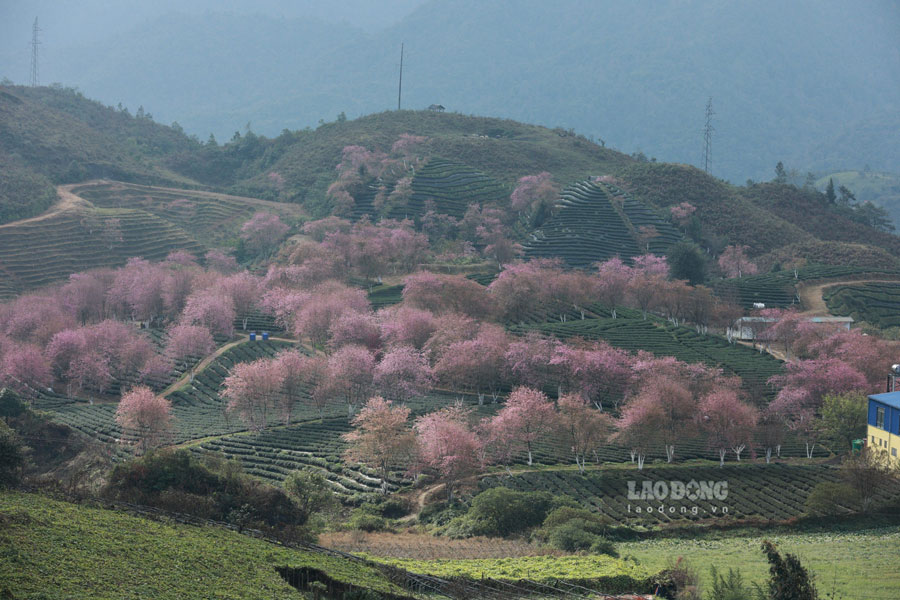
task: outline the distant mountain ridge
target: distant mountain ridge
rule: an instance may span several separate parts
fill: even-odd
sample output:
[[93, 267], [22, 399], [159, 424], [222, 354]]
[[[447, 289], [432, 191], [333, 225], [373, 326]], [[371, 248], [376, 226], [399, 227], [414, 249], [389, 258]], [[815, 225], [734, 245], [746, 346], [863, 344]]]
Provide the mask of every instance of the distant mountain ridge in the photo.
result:
[[212, 131], [221, 140], [250, 123], [255, 132], [271, 135], [333, 119], [340, 111], [354, 117], [396, 106], [400, 42], [406, 44], [403, 107], [422, 108], [438, 101], [452, 111], [501, 116], [575, 130], [628, 153], [639, 151], [663, 161], [702, 164], [703, 109], [710, 96], [715, 110], [712, 173], [736, 182], [769, 178], [777, 161], [800, 170], [842, 167], [900, 172], [900, 149], [889, 134], [878, 131], [900, 112], [900, 52], [895, 44], [900, 18], [893, 2], [876, 0], [860, 6], [831, 1], [721, 3], [703, 0], [630, 3], [571, 0], [551, 3], [534, 0], [482, 2], [433, 0], [421, 5], [399, 24], [374, 34], [306, 19], [238, 15], [168, 16], [88, 46], [71, 48], [44, 65], [44, 77], [77, 86], [113, 105], [121, 101], [133, 110], [141, 103], [165, 122], [177, 121], [203, 139]]

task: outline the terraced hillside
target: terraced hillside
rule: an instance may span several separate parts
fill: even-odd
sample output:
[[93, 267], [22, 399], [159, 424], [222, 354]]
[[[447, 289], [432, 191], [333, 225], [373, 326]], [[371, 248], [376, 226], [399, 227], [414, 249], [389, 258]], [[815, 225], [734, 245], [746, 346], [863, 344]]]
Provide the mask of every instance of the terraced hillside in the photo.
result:
[[113, 181], [96, 181], [73, 187], [72, 192], [97, 207], [113, 209], [139, 209], [165, 220], [187, 231], [208, 247], [222, 245], [234, 239], [241, 225], [257, 211], [272, 212], [292, 221], [304, 214], [299, 206], [236, 196], [199, 191], [147, 186]]
[[[616, 256], [626, 260], [648, 251], [662, 253], [680, 237], [671, 225], [661, 219], [651, 210], [636, 200], [629, 198], [619, 189], [587, 181], [583, 181], [567, 187], [560, 195], [556, 214], [541, 227], [531, 234], [531, 239], [524, 244], [526, 258], [561, 258], [571, 267], [588, 267]], [[653, 231], [657, 235], [644, 237], [644, 233]]]
[[796, 286], [799, 282], [840, 278], [860, 278], [870, 275], [874, 277], [881, 275], [889, 277], [900, 276], [900, 272], [894, 270], [860, 267], [849, 265], [811, 265], [798, 270], [795, 278], [794, 271], [786, 270], [776, 271], [764, 274], [725, 280], [716, 284], [715, 289], [717, 294], [735, 302], [746, 308], [751, 308], [754, 303], [763, 303], [769, 308], [776, 307], [785, 308], [799, 303]]
[[831, 313], [840, 316], [851, 316], [857, 321], [865, 321], [881, 328], [900, 327], [900, 281], [896, 282], [872, 282], [853, 284], [845, 284], [826, 288], [823, 297]]
[[[227, 403], [220, 395], [224, 380], [233, 364], [271, 356], [292, 345], [281, 341], [256, 341], [240, 343], [227, 350], [194, 377], [193, 381], [167, 395], [171, 402], [175, 430], [172, 442], [182, 443], [207, 436], [227, 434], [244, 430], [246, 426], [235, 416], [228, 414], [225, 410]], [[52, 414], [54, 419], [70, 426], [102, 442], [115, 443], [124, 437], [115, 419], [117, 404], [105, 402], [91, 403], [57, 394], [44, 394], [37, 401], [35, 406]], [[293, 421], [313, 418], [318, 415], [303, 402], [299, 402], [293, 414]], [[279, 423], [279, 415], [273, 414], [270, 419], [272, 425]], [[336, 408], [332, 414], [344, 412]]]
[[[511, 477], [484, 478], [482, 487], [503, 486], [521, 490], [545, 490], [555, 494], [567, 494], [587, 507], [612, 518], [615, 523], [650, 526], [703, 521], [713, 518], [746, 519], [779, 521], [801, 516], [808, 494], [818, 483], [839, 481], [839, 469], [828, 465], [748, 464], [720, 467], [658, 467], [641, 471], [627, 470], [591, 471], [582, 476], [576, 471], [546, 471], [522, 473]], [[699, 500], [666, 498], [661, 500], [629, 498], [629, 485], [633, 485], [639, 496], [645, 481], [650, 483], [680, 481], [727, 482], [725, 489], [720, 486], [718, 496]], [[897, 489], [881, 489], [876, 502], [888, 500]], [[665, 505], [665, 512], [659, 513], [659, 505]]]
[[[510, 192], [503, 184], [471, 167], [435, 156], [417, 171], [412, 181], [412, 194], [406, 205], [390, 208], [385, 216], [398, 219], [408, 218], [418, 220], [426, 211], [426, 202], [434, 202], [436, 212], [447, 214], [461, 219], [470, 204], [503, 204], [507, 199]], [[370, 186], [362, 193], [357, 195], [352, 213], [354, 220], [367, 216], [375, 220], [380, 216], [374, 205], [377, 188]]]
[[182, 249], [201, 256], [206, 249], [183, 230], [169, 222], [145, 211], [131, 209], [62, 211], [44, 218], [11, 223], [0, 227], [0, 297], [8, 297], [22, 291], [64, 279], [71, 273], [102, 267], [121, 266], [130, 257], [141, 257], [152, 260], [161, 260], [174, 250]]
[[[511, 327], [514, 332], [535, 330], [564, 339], [575, 337], [586, 339], [602, 339], [615, 346], [634, 352], [641, 350], [649, 351], [659, 356], [672, 356], [689, 363], [699, 362], [722, 368], [728, 373], [740, 376], [748, 390], [771, 396], [775, 392], [765, 384], [768, 378], [782, 372], [781, 363], [769, 355], [757, 352], [747, 347], [730, 344], [724, 338], [714, 335], [701, 335], [692, 329], [639, 318], [620, 318], [592, 318], [562, 322], [550, 322]], [[602, 315], [602, 308], [591, 307], [593, 312]]]

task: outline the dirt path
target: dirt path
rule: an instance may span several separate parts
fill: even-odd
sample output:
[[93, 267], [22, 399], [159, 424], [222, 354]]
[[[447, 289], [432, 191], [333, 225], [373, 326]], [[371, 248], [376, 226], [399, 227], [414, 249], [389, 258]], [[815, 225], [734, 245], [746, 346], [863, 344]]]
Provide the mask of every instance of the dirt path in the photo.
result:
[[[249, 342], [249, 334], [242, 334], [241, 339], [230, 342], [222, 346], [199, 362], [192, 370], [187, 372], [179, 379], [163, 390], [160, 395], [166, 397], [191, 381], [191, 371], [196, 375], [201, 372], [206, 368], [217, 358], [235, 346]], [[280, 341], [292, 343], [297, 343], [297, 340], [280, 337], [269, 337], [269, 341]]]
[[869, 283], [893, 283], [900, 282], [900, 279], [891, 279], [880, 278], [876, 279], [861, 279], [834, 281], [832, 280], [798, 284], [798, 293], [804, 310], [801, 314], [809, 316], [826, 316], [830, 315], [826, 304], [823, 298], [823, 293], [826, 288], [842, 285], [847, 285]]
[[57, 186], [57, 201], [46, 211], [37, 216], [19, 220], [0, 225], [0, 229], [16, 227], [28, 223], [40, 222], [63, 212], [92, 208], [92, 204], [76, 195], [70, 191], [76, 184], [70, 184]]

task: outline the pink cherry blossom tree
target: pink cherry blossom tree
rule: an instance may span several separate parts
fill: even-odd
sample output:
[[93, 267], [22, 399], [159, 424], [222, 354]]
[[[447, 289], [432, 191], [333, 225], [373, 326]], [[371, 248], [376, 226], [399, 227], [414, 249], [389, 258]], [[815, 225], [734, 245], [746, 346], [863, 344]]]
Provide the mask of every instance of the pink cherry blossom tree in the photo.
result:
[[339, 349], [328, 358], [323, 380], [319, 384], [320, 390], [317, 392], [328, 397], [341, 399], [347, 404], [348, 416], [352, 416], [356, 411], [357, 407], [369, 396], [373, 385], [375, 362], [374, 356], [364, 347], [356, 345], [347, 345]]
[[449, 500], [452, 501], [455, 488], [461, 480], [476, 474], [482, 466], [480, 459], [481, 453], [481, 443], [469, 423], [471, 410], [458, 404], [432, 412], [416, 419], [414, 426], [419, 453], [418, 458], [420, 464], [435, 473], [445, 484]]
[[733, 450], [738, 461], [743, 450], [752, 445], [759, 415], [756, 409], [740, 400], [734, 390], [722, 389], [710, 393], [701, 400], [699, 410], [701, 428], [707, 436], [707, 442], [710, 448], [718, 451], [720, 459], [720, 467], [723, 466], [726, 453], [729, 448]]
[[294, 408], [303, 397], [305, 391], [313, 386], [315, 382], [315, 370], [310, 368], [309, 357], [296, 350], [286, 350], [279, 353], [274, 359], [274, 368], [278, 371], [281, 384], [280, 393], [275, 401], [285, 425], [290, 423]]
[[404, 402], [415, 396], [423, 394], [429, 389], [433, 383], [432, 369], [423, 353], [408, 346], [398, 346], [388, 351], [377, 365], [374, 372], [374, 383], [381, 393], [391, 399]]
[[608, 440], [613, 428], [613, 422], [610, 416], [595, 409], [583, 401], [579, 395], [567, 394], [558, 399], [559, 414], [556, 421], [559, 435], [561, 440], [570, 447], [580, 472], [584, 474], [587, 456], [595, 451]]
[[520, 386], [511, 392], [504, 406], [489, 422], [489, 429], [492, 434], [510, 445], [515, 449], [524, 449], [527, 453], [529, 467], [533, 464], [533, 445], [550, 433], [555, 425], [556, 413], [553, 402], [543, 393], [535, 389]]
[[158, 446], [166, 440], [172, 428], [171, 403], [163, 397], [156, 395], [150, 388], [143, 386], [138, 386], [123, 395], [115, 414], [117, 422], [126, 435], [136, 438], [141, 453]]
[[380, 323], [382, 337], [389, 346], [409, 346], [421, 350], [437, 328], [437, 320], [431, 312], [401, 305], [397, 305], [380, 310], [377, 315]]
[[503, 381], [503, 370], [509, 339], [503, 329], [491, 324], [483, 324], [475, 338], [451, 344], [436, 363], [434, 369], [437, 379], [457, 389], [478, 394], [479, 404], [483, 404], [485, 393], [491, 393], [495, 402]]
[[596, 264], [598, 281], [597, 290], [598, 299], [604, 304], [610, 307], [613, 319], [617, 318], [616, 307], [623, 303], [629, 283], [634, 273], [631, 267], [622, 262], [618, 257], [614, 257], [604, 262]]
[[241, 237], [244, 241], [248, 249], [255, 253], [267, 255], [271, 254], [287, 233], [289, 228], [278, 216], [265, 212], [256, 212], [253, 217], [241, 226]]
[[234, 257], [228, 255], [223, 251], [218, 249], [209, 250], [205, 255], [204, 259], [208, 268], [222, 274], [231, 274], [236, 272], [240, 269]]
[[371, 351], [377, 351], [381, 346], [381, 328], [375, 315], [368, 312], [347, 312], [341, 314], [330, 326], [330, 347], [337, 348], [350, 344], [365, 346]]
[[0, 380], [7, 386], [32, 399], [37, 396], [40, 391], [48, 387], [52, 381], [52, 375], [50, 366], [39, 347], [33, 344], [21, 344], [8, 348], [0, 362]]
[[390, 469], [408, 465], [415, 453], [416, 441], [409, 424], [410, 408], [403, 406], [395, 406], [389, 401], [377, 396], [369, 399], [352, 421], [355, 430], [341, 436], [350, 445], [343, 456], [349, 461], [372, 465], [378, 470], [382, 483], [382, 493], [388, 493], [387, 482]]
[[219, 335], [230, 338], [234, 332], [235, 308], [231, 297], [215, 289], [201, 289], [189, 296], [181, 317], [181, 323], [189, 325], [199, 325], [207, 328], [214, 335]]
[[553, 183], [550, 172], [542, 172], [535, 175], [530, 175], [522, 177], [518, 180], [517, 185], [510, 197], [510, 204], [512, 209], [520, 213], [525, 212], [531, 213], [541, 211], [549, 214], [559, 195], [559, 186]]
[[750, 247], [743, 245], [730, 245], [725, 248], [719, 257], [718, 264], [727, 277], [733, 278], [735, 277], [739, 278], [745, 275], [753, 275], [758, 272], [758, 268], [749, 258], [746, 253]]
[[462, 276], [452, 275], [442, 275], [424, 271], [405, 277], [403, 295], [404, 305], [430, 311], [438, 315], [450, 312], [462, 314], [478, 319], [489, 316], [493, 308], [491, 299], [483, 286]]
[[282, 386], [282, 374], [274, 360], [260, 359], [251, 362], [237, 363], [232, 367], [224, 381], [223, 397], [229, 401], [228, 411], [238, 413], [240, 417], [251, 430], [258, 432], [267, 427], [270, 413], [275, 409], [277, 398]]

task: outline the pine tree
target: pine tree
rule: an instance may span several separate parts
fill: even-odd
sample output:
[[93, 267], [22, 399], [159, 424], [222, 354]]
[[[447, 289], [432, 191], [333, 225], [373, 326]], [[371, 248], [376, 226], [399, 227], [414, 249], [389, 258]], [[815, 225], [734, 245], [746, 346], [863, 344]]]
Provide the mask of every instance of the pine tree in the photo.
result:
[[826, 188], [825, 194], [826, 198], [830, 204], [834, 204], [836, 201], [836, 195], [834, 185], [833, 178], [829, 178], [829, 181]]

